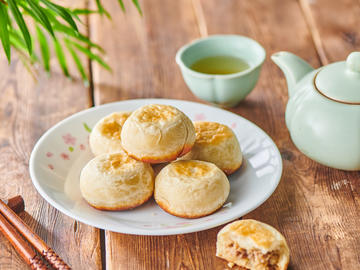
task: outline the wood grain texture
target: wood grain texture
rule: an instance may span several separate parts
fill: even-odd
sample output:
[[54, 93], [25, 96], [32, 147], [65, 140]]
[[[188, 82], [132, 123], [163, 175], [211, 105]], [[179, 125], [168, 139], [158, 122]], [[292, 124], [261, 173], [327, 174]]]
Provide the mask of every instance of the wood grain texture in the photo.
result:
[[[95, 102], [98, 104], [130, 98], [155, 97], [185, 99], [195, 99], [185, 85], [175, 62], [175, 54], [178, 48], [195, 38], [199, 37], [199, 30], [191, 1], [141, 1], [144, 17], [140, 18], [135, 9], [129, 9], [124, 16], [115, 2], [108, 1], [106, 5], [112, 12], [113, 22], [95, 20], [91, 22], [92, 38], [103, 45], [112, 64], [113, 74], [109, 74], [94, 64]], [[214, 264], [215, 245], [207, 245], [208, 240], [216, 237], [218, 229], [208, 232], [204, 232], [185, 235], [160, 237], [136, 236], [106, 232], [106, 269], [205, 269]], [[111, 31], [114, 37], [110, 40], [107, 34]]]
[[[286, 86], [283, 76], [277, 67], [267, 60], [257, 88], [244, 103], [234, 110], [260, 126], [272, 137], [282, 153], [284, 163], [283, 176], [280, 184], [273, 196], [259, 208], [244, 218], [253, 218], [270, 224], [279, 229], [287, 238], [291, 251], [290, 269], [358, 269], [360, 264], [359, 258], [360, 230], [355, 224], [360, 217], [359, 212], [359, 172], [348, 173], [324, 167], [307, 158], [297, 150], [291, 141], [284, 122], [284, 111], [287, 99]], [[319, 59], [320, 52], [314, 50], [313, 31], [309, 31], [309, 22], [305, 20], [296, 1], [224, 1], [220, 6], [215, 0], [211, 6], [208, 1], [203, 1], [209, 34], [223, 32], [244, 34], [254, 38], [263, 44], [269, 56], [276, 51], [285, 50], [292, 51], [307, 60], [315, 67], [320, 66]], [[318, 29], [319, 34], [326, 49], [326, 53], [333, 56], [336, 61], [340, 56], [335, 56], [338, 49], [344, 55], [345, 47], [340, 45], [341, 35], [332, 35], [328, 40], [323, 38], [321, 34], [324, 30]], [[334, 27], [326, 21], [332, 20], [340, 7], [343, 3], [333, 4], [324, 1], [318, 6], [321, 11], [325, 6], [332, 11], [324, 12], [323, 17], [316, 13], [316, 25], [320, 25], [320, 21], [324, 20], [323, 27]], [[345, 13], [337, 16], [339, 21], [346, 17]], [[228, 16], [215, 16], [219, 12]], [[344, 10], [350, 11], [349, 4]], [[353, 25], [346, 29], [354, 29]], [[257, 105], [248, 107], [252, 103]], [[267, 12], [258, 12], [262, 10]]]
[[[126, 99], [151, 97], [166, 98], [191, 99], [192, 95], [185, 85], [175, 62], [175, 53], [182, 45], [198, 37], [199, 34], [191, 0], [173, 1], [144, 1], [140, 2], [145, 16], [140, 16], [135, 8], [129, 4], [125, 15], [119, 7], [117, 1], [107, 1], [104, 6], [112, 11], [112, 22], [105, 18], [91, 17], [91, 38], [102, 45], [107, 53], [107, 58], [111, 64], [113, 71], [111, 74], [94, 63], [94, 87], [95, 104], [99, 104]], [[108, 33], [112, 33], [111, 40]]]
[[[331, 1], [321, 0], [311, 1], [309, 0], [299, 0], [301, 6], [307, 21], [310, 21], [309, 25], [315, 38], [322, 41], [317, 46], [318, 50], [322, 52], [323, 56], [320, 58], [324, 64], [336, 61], [341, 61], [345, 60], [349, 53], [353, 51], [360, 51], [360, 32], [358, 27], [360, 23], [360, 0], [354, 0]], [[311, 18], [313, 18], [313, 26], [311, 23]]]
[[[299, 55], [318, 68], [325, 55], [339, 57], [331, 46], [325, 46], [324, 53], [320, 51], [321, 43], [316, 43], [313, 26], [317, 27], [319, 20], [324, 19], [324, 26], [332, 17], [325, 14], [336, 14], [339, 7], [323, 2], [317, 12], [322, 12], [324, 6], [332, 11], [325, 12], [323, 17], [315, 14], [314, 24], [309, 23], [309, 18], [299, 2], [274, 0], [266, 1], [239, 1], [223, 0], [220, 5], [218, 1], [201, 1], [201, 10], [197, 0], [193, 0], [194, 16], [185, 1], [181, 1], [181, 6], [176, 8], [176, 13], [171, 13], [169, 6], [173, 7], [178, 4], [167, 4], [143, 3], [145, 18], [140, 20], [134, 12], [117, 16], [112, 31], [117, 33], [115, 41], [106, 39], [107, 25], [92, 29], [95, 39], [100, 42], [104, 42], [110, 58], [116, 57], [113, 77], [104, 73], [95, 66], [95, 96], [98, 104], [110, 101], [138, 97], [167, 97], [193, 99], [182, 82], [173, 60], [177, 48], [191, 37], [201, 34], [232, 33], [245, 35], [255, 38], [264, 46], [269, 54], [281, 50], [289, 50]], [[259, 125], [274, 139], [281, 151], [284, 161], [284, 172], [281, 183], [274, 195], [263, 205], [245, 217], [255, 218], [273, 225], [286, 235], [292, 250], [291, 269], [357, 269], [359, 264], [359, 229], [354, 225], [358, 219], [359, 185], [356, 181], [359, 177], [359, 173], [348, 173], [327, 168], [317, 164], [307, 158], [296, 149], [290, 139], [284, 121], [284, 114], [287, 98], [286, 85], [281, 71], [267, 59], [259, 83], [256, 88], [240, 106], [232, 110]], [[106, 233], [107, 269], [224, 269], [226, 263], [214, 257], [216, 236], [218, 228], [203, 232], [179, 236], [159, 237], [140, 237]], [[336, 35], [332, 35], [325, 43], [331, 42], [341, 51]], [[127, 36], [127, 42], [119, 45], [121, 36]], [[315, 33], [322, 37], [323, 30], [315, 28]], [[355, 28], [354, 24], [347, 27], [347, 33]], [[195, 22], [200, 27], [200, 31], [193, 30]], [[349, 5], [341, 10], [347, 11], [350, 9]], [[184, 12], [187, 18], [181, 20]], [[347, 15], [343, 14], [339, 21]], [[131, 31], [129, 27], [136, 29]]]
[[[127, 11], [124, 15], [115, 1], [102, 1], [112, 14], [112, 21], [96, 16], [91, 17], [90, 24], [91, 37], [107, 50], [107, 59], [114, 71], [110, 74], [93, 62], [94, 95], [96, 104], [126, 99], [153, 97], [174, 98], [198, 101], [185, 86], [174, 60], [177, 49], [189, 41], [202, 35], [222, 33], [247, 35], [257, 40], [265, 47], [268, 54], [258, 85], [245, 101], [232, 111], [256, 123], [272, 137], [280, 149], [284, 164], [283, 176], [279, 186], [271, 198], [260, 207], [246, 216], [265, 222], [279, 229], [287, 238], [291, 251], [290, 269], [342, 269], [351, 270], [360, 268], [360, 229], [358, 225], [360, 218], [359, 172], [345, 172], [324, 167], [310, 160], [298, 151], [291, 141], [283, 119], [287, 98], [286, 84], [282, 73], [268, 58], [275, 51], [286, 50], [296, 53], [316, 67], [324, 63], [345, 59], [350, 51], [359, 50], [359, 22], [360, 0], [327, 1], [323, 0], [255, 0], [249, 1], [217, 0], [141, 1], [144, 17], [140, 16], [131, 4], [127, 3]], [[17, 59], [8, 67], [3, 57], [0, 62], [0, 147], [0, 197], [5, 199], [20, 193], [25, 198], [27, 213], [21, 214], [22, 218], [66, 261], [75, 269], [101, 269], [100, 238], [98, 230], [77, 222], [61, 214], [41, 199], [30, 182], [27, 168], [29, 155], [35, 142], [46, 129], [64, 117], [92, 105], [88, 90], [78, 81], [71, 82], [56, 72], [50, 80], [45, 74], [40, 74], [38, 83], [34, 82]], [[108, 269], [224, 269], [227, 263], [215, 257], [215, 241], [219, 227], [207, 231], [183, 235], [159, 237], [135, 236], [105, 232], [105, 262]], [[26, 265], [4, 238], [0, 235], [0, 269], [25, 269]]]
[[[9, 198], [18, 194], [24, 198], [26, 207], [25, 212], [20, 215], [29, 226], [70, 265], [75, 269], [99, 269], [101, 265], [99, 230], [80, 223], [62, 214], [48, 204], [36, 191], [31, 182], [28, 171], [28, 161], [34, 144], [43, 133], [54, 124], [68, 116], [91, 105], [91, 101], [89, 97], [89, 89], [85, 87], [80, 80], [71, 80], [63, 76], [58, 70], [56, 60], [51, 60], [55, 68], [51, 77], [40, 71], [37, 82], [26, 70], [17, 56], [13, 53], [13, 62], [9, 66], [2, 54], [0, 60], [0, 198]], [[29, 269], [4, 237], [0, 236], [0, 270], [15, 269]], [[72, 4], [81, 6], [82, 1], [72, 1]]]

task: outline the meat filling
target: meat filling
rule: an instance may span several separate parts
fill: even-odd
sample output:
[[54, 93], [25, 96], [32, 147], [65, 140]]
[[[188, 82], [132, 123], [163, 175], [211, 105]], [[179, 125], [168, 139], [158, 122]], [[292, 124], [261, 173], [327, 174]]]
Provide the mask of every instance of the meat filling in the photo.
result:
[[262, 253], [260, 249], [255, 249], [247, 250], [243, 248], [240, 248], [237, 244], [232, 242], [228, 244], [228, 247], [231, 251], [232, 257], [240, 261], [246, 262], [246, 266], [251, 269], [256, 268], [254, 269], [274, 270], [278, 270], [277, 264], [279, 260], [280, 256], [278, 251], [272, 251], [265, 253], [267, 254]]

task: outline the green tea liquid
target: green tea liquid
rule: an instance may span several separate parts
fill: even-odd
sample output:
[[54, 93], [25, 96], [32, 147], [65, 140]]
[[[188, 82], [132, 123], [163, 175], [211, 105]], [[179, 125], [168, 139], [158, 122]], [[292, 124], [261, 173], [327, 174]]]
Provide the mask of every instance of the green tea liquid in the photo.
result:
[[229, 56], [213, 56], [211, 57], [203, 58], [193, 63], [190, 68], [195, 71], [208, 74], [215, 74], [222, 75], [236, 73], [241, 72], [249, 68], [249, 65], [243, 60], [237, 57]]

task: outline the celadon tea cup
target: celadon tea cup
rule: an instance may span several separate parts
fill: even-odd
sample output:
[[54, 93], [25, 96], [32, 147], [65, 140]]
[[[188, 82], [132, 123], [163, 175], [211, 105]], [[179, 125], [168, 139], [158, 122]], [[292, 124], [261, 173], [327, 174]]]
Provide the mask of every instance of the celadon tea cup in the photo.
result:
[[[185, 82], [192, 92], [199, 98], [217, 105], [227, 107], [233, 107], [245, 98], [252, 90], [256, 84], [260, 73], [261, 67], [265, 59], [266, 55], [264, 48], [256, 41], [247, 37], [236, 35], [214, 35], [208, 37], [199, 39], [179, 49], [176, 55], [176, 61], [180, 68]], [[191, 69], [192, 65], [201, 59], [218, 56], [227, 56], [239, 58], [247, 63], [250, 67], [240, 72], [222, 75], [202, 73]]]

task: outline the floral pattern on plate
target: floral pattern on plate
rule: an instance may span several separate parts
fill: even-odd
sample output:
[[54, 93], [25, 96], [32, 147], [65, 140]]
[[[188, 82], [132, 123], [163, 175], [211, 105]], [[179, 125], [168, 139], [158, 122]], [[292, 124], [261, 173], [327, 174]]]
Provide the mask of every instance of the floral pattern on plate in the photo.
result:
[[[282, 169], [281, 157], [277, 148], [269, 136], [254, 124], [239, 116], [218, 108], [191, 102], [177, 100], [155, 99], [140, 99], [118, 102], [96, 107], [76, 114], [62, 121], [45, 133], [35, 146], [30, 159], [30, 172], [33, 183], [41, 195], [51, 204], [64, 213], [75, 219], [99, 228], [124, 233], [148, 235], [162, 235], [186, 233], [208, 229], [225, 223], [240, 217], [253, 210], [266, 200], [274, 191], [280, 180]], [[244, 163], [239, 170], [229, 177], [231, 188], [230, 194], [226, 203], [221, 209], [209, 216], [196, 219], [185, 219], [172, 216], [158, 207], [153, 199], [141, 206], [132, 210], [111, 212], [97, 210], [88, 205], [83, 199], [79, 188], [79, 175], [83, 167], [93, 156], [89, 148], [88, 139], [91, 129], [99, 119], [114, 111], [130, 111], [146, 104], [159, 103], [172, 105], [178, 108], [188, 115], [193, 121], [216, 121], [227, 125], [232, 128], [238, 139], [244, 155]]]

